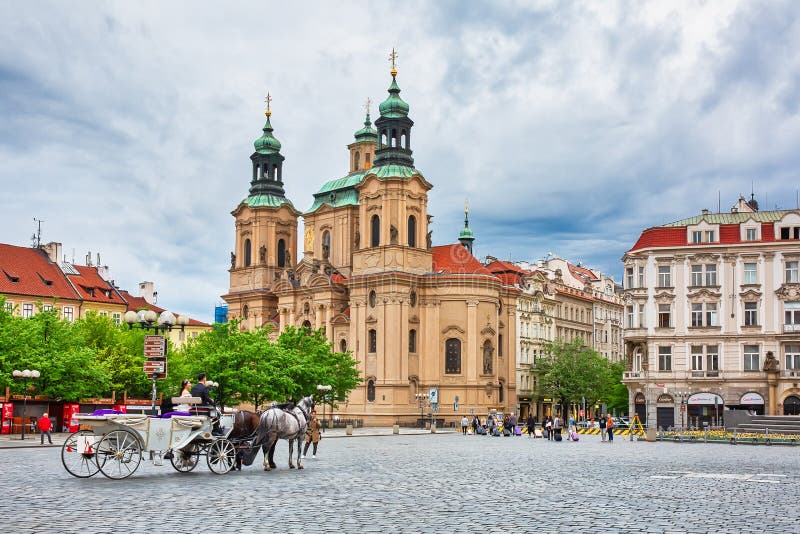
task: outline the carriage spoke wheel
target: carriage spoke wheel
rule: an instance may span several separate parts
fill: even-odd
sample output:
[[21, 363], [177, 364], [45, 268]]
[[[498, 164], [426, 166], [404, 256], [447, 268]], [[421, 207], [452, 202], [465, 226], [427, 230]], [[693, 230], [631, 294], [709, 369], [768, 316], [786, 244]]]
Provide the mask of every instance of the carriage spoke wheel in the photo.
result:
[[207, 463], [210, 470], [216, 474], [224, 474], [231, 470], [235, 464], [236, 454], [236, 449], [231, 441], [223, 438], [213, 441], [207, 450]]
[[66, 470], [72, 475], [79, 478], [87, 478], [93, 476], [100, 470], [95, 458], [96, 443], [99, 437], [94, 435], [91, 431], [82, 430], [71, 434], [66, 440], [62, 447], [61, 454], [62, 463]]
[[137, 437], [132, 433], [126, 430], [115, 430], [105, 435], [97, 445], [96, 458], [100, 471], [106, 476], [112, 479], [122, 479], [126, 478], [135, 472], [141, 462], [141, 447]]
[[197, 443], [190, 443], [181, 449], [173, 451], [173, 456], [170, 460], [173, 467], [180, 472], [190, 472], [199, 464], [200, 448]]

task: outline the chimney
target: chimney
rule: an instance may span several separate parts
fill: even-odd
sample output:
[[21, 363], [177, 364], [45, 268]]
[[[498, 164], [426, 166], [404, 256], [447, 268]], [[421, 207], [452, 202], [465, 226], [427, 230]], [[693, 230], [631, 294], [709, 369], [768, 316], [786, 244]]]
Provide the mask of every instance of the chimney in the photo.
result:
[[152, 282], [147, 281], [139, 283], [139, 297], [144, 298], [147, 303], [153, 305], [155, 304], [155, 298], [154, 283]]
[[39, 247], [46, 252], [50, 260], [54, 263], [58, 263], [62, 255], [62, 244], [57, 242], [50, 242]]
[[707, 209], [703, 209], [702, 211], [702, 215], [709, 215], [710, 213], [711, 212]]
[[537, 262], [537, 267], [539, 268], [543, 268], [544, 264], [544, 261], [542, 259], [538, 259]]
[[104, 280], [108, 282], [109, 281], [109, 277], [110, 275], [108, 266], [100, 266], [98, 263], [97, 269], [98, 275]]

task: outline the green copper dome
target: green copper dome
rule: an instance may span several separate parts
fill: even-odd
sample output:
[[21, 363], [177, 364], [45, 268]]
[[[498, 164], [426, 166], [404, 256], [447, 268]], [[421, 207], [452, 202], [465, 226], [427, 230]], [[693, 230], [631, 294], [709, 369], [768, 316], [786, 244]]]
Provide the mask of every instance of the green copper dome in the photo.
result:
[[464, 227], [461, 231], [459, 235], [459, 239], [475, 239], [474, 233], [472, 231], [469, 227]]
[[392, 82], [388, 90], [389, 94], [386, 100], [381, 103], [379, 107], [379, 110], [382, 117], [393, 118], [407, 117], [409, 110], [409, 106], [399, 95], [400, 89], [393, 74]]
[[367, 113], [363, 128], [355, 132], [354, 136], [357, 142], [368, 141], [373, 141], [373, 142], [377, 140], [377, 132], [372, 126], [369, 113]]
[[271, 125], [269, 116], [268, 114], [267, 120], [263, 129], [263, 135], [254, 142], [255, 151], [262, 154], [269, 154], [278, 153], [281, 148], [281, 143], [272, 135], [273, 129]]

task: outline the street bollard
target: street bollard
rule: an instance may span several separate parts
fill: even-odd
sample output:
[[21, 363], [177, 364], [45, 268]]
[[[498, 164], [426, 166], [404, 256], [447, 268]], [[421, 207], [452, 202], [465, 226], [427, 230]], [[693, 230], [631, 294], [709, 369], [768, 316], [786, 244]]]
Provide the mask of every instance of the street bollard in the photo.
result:
[[430, 432], [432, 433], [436, 433], [436, 423], [431, 423], [430, 428]]
[[393, 434], [398, 434], [400, 433], [400, 429], [399, 425], [395, 424], [394, 426], [393, 424], [392, 430]]
[[348, 436], [352, 436], [353, 434], [353, 425], [351, 424], [347, 424], [346, 427], [346, 435]]

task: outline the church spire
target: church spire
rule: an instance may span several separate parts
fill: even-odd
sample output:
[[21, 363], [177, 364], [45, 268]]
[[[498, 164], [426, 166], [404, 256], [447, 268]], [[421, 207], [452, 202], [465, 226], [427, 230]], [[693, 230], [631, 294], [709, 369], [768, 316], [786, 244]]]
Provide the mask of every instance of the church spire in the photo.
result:
[[410, 132], [413, 122], [408, 116], [409, 106], [400, 96], [401, 91], [396, 81], [397, 71], [396, 65], [397, 53], [393, 48], [389, 59], [392, 65], [391, 71], [392, 81], [388, 89], [389, 96], [379, 106], [380, 117], [375, 122], [378, 132], [378, 145], [375, 160], [375, 166], [394, 164], [413, 167], [412, 151], [410, 145]]
[[282, 165], [284, 158], [280, 153], [281, 145], [280, 141], [274, 137], [271, 122], [271, 96], [269, 92], [265, 98], [267, 105], [265, 113], [266, 121], [260, 137], [254, 141], [255, 152], [250, 156], [253, 164], [253, 172], [250, 190], [250, 195], [271, 195], [276, 197], [285, 198], [282, 179]]
[[471, 254], [473, 250], [473, 243], [475, 239], [474, 233], [472, 231], [469, 227], [468, 215], [469, 211], [469, 203], [468, 198], [465, 202], [465, 206], [464, 213], [465, 214], [464, 227], [461, 231], [459, 235], [459, 241]]

